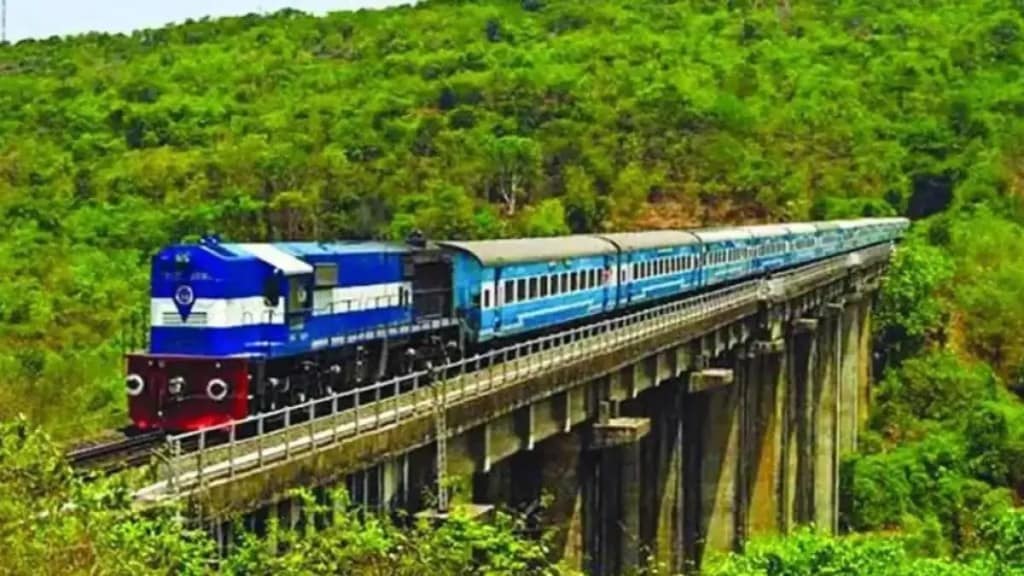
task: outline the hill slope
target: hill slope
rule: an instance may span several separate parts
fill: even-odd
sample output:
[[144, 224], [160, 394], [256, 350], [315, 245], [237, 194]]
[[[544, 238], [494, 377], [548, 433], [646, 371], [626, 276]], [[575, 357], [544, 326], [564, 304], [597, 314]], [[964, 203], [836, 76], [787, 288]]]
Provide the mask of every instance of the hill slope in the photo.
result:
[[[64, 436], [118, 418], [120, 331], [145, 300], [146, 257], [162, 244], [209, 231], [251, 240], [272, 238], [400, 237], [414, 227], [445, 237], [547, 234], [598, 229], [905, 212], [921, 216], [955, 202], [989, 201], [1015, 211], [1024, 183], [1020, 152], [1023, 146], [1022, 11], [1012, 0], [891, 2], [852, 0], [802, 2], [765, 7], [758, 2], [719, 2], [527, 0], [479, 2], [426, 2], [413, 8], [312, 17], [294, 12], [197, 22], [124, 36], [93, 35], [0, 47], [0, 203], [5, 231], [0, 248], [0, 417], [21, 409]], [[96, 416], [92, 423], [66, 418], [84, 409]]]

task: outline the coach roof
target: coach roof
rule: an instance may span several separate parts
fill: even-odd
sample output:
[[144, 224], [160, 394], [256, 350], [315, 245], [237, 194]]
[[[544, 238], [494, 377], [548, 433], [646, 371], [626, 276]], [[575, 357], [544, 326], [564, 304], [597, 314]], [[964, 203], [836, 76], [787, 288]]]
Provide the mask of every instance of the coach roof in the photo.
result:
[[485, 266], [544, 261], [578, 257], [611, 254], [616, 252], [615, 246], [599, 237], [584, 235], [576, 235], [549, 238], [505, 239], [478, 241], [442, 241], [440, 245], [463, 251], [474, 257]]
[[673, 230], [658, 230], [660, 231], [610, 233], [597, 236], [613, 243], [621, 249], [626, 250], [654, 249], [695, 244], [699, 244], [700, 240], [691, 233]]

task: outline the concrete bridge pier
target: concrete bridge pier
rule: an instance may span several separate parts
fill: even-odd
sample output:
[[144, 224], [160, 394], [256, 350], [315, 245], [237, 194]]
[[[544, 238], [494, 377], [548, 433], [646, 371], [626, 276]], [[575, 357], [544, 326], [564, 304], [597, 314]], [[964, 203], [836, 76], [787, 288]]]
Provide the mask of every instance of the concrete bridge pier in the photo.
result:
[[789, 341], [785, 353], [787, 389], [782, 435], [783, 439], [782, 449], [784, 463], [781, 496], [781, 530], [787, 532], [797, 525], [811, 522], [812, 490], [811, 460], [813, 436], [811, 390], [817, 365], [818, 348], [816, 335], [818, 328], [818, 319], [802, 318], [793, 322], [789, 328]]
[[781, 324], [775, 324], [759, 339], [751, 342], [747, 352], [745, 376], [742, 444], [743, 450], [741, 461], [747, 467], [742, 476], [744, 480], [744, 513], [741, 533], [743, 537], [773, 534], [785, 529], [783, 518], [783, 496], [785, 481], [785, 465], [783, 434], [785, 413], [788, 399], [787, 345], [781, 334]]
[[738, 477], [741, 473], [740, 458], [741, 389], [744, 385], [745, 371], [733, 352], [727, 364], [736, 368], [702, 370], [691, 373], [688, 388], [690, 394], [685, 401], [683, 434], [686, 451], [684, 475], [684, 541], [687, 563], [691, 569], [699, 567], [705, 548], [724, 550], [736, 549], [741, 541], [737, 536], [737, 516], [739, 509]]
[[642, 442], [651, 431], [651, 419], [642, 417], [610, 416], [603, 414], [593, 425], [588, 448], [595, 453], [594, 484], [585, 491], [590, 497], [585, 515], [587, 522], [587, 573], [597, 576], [621, 574], [642, 565], [642, 551], [646, 548], [641, 539], [641, 495], [646, 486]]
[[812, 521], [818, 530], [827, 533], [835, 533], [837, 526], [838, 512], [839, 416], [840, 390], [839, 385], [841, 357], [838, 343], [841, 338], [843, 303], [831, 303], [826, 305], [819, 321], [819, 329], [816, 334], [819, 353], [812, 388], [813, 463], [812, 470]]

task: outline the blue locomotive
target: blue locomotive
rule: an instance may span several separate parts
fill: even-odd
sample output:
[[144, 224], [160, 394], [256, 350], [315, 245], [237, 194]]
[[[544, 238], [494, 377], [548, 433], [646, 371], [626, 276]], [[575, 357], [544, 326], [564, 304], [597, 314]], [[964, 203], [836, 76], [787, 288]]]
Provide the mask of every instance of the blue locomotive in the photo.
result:
[[132, 420], [139, 429], [189, 430], [224, 422], [313, 396], [322, 395], [397, 371], [441, 350], [475, 350], [629, 310], [872, 245], [897, 240], [909, 224], [905, 218], [889, 218], [690, 230], [580, 235], [552, 238], [397, 244], [374, 242], [235, 244], [206, 239], [197, 244], [171, 246], [158, 253], [152, 261], [150, 350], [128, 356], [126, 386]]

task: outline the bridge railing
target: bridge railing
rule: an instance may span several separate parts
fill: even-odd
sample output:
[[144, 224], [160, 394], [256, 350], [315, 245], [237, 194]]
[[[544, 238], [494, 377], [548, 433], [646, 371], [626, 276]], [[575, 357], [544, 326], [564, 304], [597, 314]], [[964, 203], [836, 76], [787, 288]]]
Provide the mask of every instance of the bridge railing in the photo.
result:
[[833, 276], [839, 271], [889, 257], [890, 245], [880, 245], [806, 265], [779, 275], [770, 280], [757, 279], [666, 304], [493, 350], [431, 369], [408, 374], [216, 426], [167, 437], [169, 453], [161, 489], [176, 492], [288, 459], [294, 454], [315, 449], [438, 409], [450, 402], [461, 401], [484, 394], [562, 365], [598, 356], [667, 329], [674, 329], [769, 297], [772, 293]]

